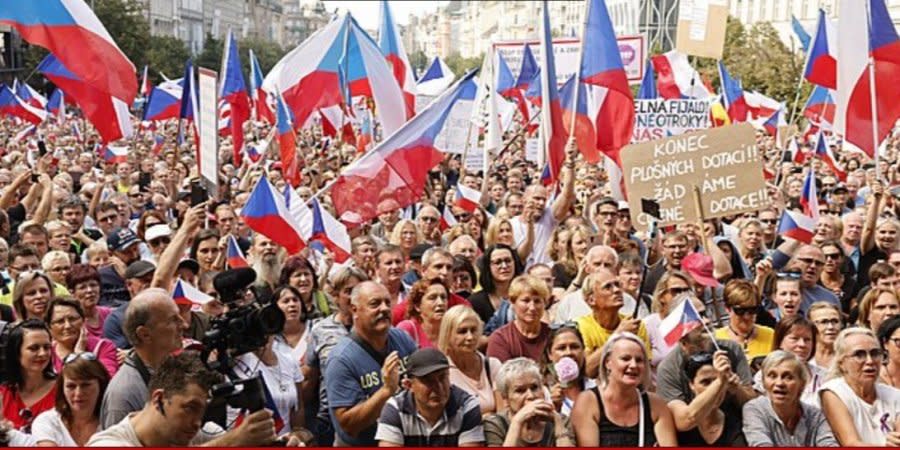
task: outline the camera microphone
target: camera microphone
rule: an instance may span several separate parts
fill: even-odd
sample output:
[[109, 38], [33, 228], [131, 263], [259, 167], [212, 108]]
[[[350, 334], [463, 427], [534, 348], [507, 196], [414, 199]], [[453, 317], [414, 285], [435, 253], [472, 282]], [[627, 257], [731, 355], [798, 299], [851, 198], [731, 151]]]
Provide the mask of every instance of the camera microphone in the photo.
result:
[[215, 276], [213, 280], [213, 284], [214, 288], [219, 295], [222, 302], [228, 304], [237, 300], [243, 296], [243, 291], [255, 281], [256, 277], [256, 272], [251, 268], [238, 268], [224, 271]]

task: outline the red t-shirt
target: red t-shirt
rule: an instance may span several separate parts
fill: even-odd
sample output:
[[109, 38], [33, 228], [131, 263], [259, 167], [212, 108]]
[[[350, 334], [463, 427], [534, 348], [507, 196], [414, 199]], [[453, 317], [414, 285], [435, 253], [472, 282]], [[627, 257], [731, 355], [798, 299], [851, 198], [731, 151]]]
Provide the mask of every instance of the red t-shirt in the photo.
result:
[[[403, 300], [397, 304], [392, 309], [392, 323], [395, 327], [406, 318], [407, 307], [407, 300]], [[463, 297], [453, 293], [451, 293], [448, 300], [448, 309], [454, 306], [463, 305], [471, 307], [471, 304]]]
[[[26, 406], [22, 400], [17, 389], [12, 389], [7, 383], [0, 386], [0, 395], [3, 399], [2, 408], [3, 417], [11, 422], [14, 429], [20, 429], [29, 424], [40, 414], [55, 407], [56, 385], [51, 388], [46, 395], [30, 406]], [[31, 413], [29, 417], [21, 413], [27, 408]]]
[[542, 323], [540, 334], [535, 338], [528, 338], [520, 333], [514, 322], [510, 322], [492, 333], [489, 337], [486, 356], [496, 358], [502, 362], [518, 357], [527, 357], [537, 361], [541, 361], [544, 349], [548, 342], [551, 330], [547, 324]]

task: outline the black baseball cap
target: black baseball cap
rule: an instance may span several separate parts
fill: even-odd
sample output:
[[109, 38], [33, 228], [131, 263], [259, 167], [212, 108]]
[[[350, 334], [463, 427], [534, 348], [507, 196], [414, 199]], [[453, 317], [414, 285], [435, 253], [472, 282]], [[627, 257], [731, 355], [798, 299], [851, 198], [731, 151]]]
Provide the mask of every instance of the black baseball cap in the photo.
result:
[[140, 278], [150, 274], [154, 272], [156, 268], [154, 264], [144, 260], [139, 260], [130, 264], [127, 268], [124, 275], [125, 279], [129, 279]]
[[436, 349], [432, 348], [425, 348], [416, 351], [408, 357], [406, 365], [408, 375], [412, 377], [423, 377], [440, 370], [447, 369], [450, 367], [448, 359], [443, 353]]

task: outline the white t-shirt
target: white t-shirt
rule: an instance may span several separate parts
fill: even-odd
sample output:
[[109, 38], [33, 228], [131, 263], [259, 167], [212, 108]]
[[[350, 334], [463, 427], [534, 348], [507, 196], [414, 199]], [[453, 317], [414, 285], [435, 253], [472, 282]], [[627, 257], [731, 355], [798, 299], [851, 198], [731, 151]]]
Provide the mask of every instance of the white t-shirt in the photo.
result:
[[46, 411], [37, 416], [32, 425], [32, 434], [37, 442], [48, 441], [55, 443], [58, 447], [74, 447], [78, 445], [71, 436], [68, 430], [62, 420], [57, 410], [55, 408]]
[[855, 393], [842, 377], [828, 381], [822, 386], [819, 392], [831, 391], [841, 400], [847, 408], [859, 437], [862, 442], [874, 446], [884, 446], [886, 442], [886, 433], [893, 430], [894, 421], [900, 414], [900, 390], [881, 383], [876, 383], [876, 401], [872, 404], [868, 404], [855, 394]]
[[[801, 401], [807, 404], [821, 409], [821, 404], [818, 393], [823, 386], [827, 374], [826, 370], [812, 363], [808, 363], [807, 366], [809, 374], [809, 380], [801, 395]], [[765, 388], [763, 382], [763, 374], [761, 369], [753, 376], [753, 388], [762, 395], [766, 395]]]
[[[549, 256], [547, 252], [547, 246], [552, 234], [558, 223], [553, 214], [551, 207], [545, 207], [542, 216], [534, 225], [534, 239], [531, 252], [528, 258], [524, 263], [526, 269], [535, 264], [544, 263], [552, 266], [553, 261]], [[522, 216], [516, 216], [510, 220], [513, 231], [516, 248], [523, 243], [527, 237], [527, 225], [519, 219]]]
[[[291, 431], [291, 412], [299, 408], [296, 384], [303, 382], [303, 377], [298, 360], [294, 360], [290, 355], [282, 351], [277, 350], [273, 352], [277, 358], [278, 362], [276, 366], [268, 366], [264, 364], [252, 353], [247, 353], [238, 357], [234, 369], [236, 374], [242, 379], [250, 378], [257, 373], [262, 373], [264, 383], [270, 394], [275, 407], [273, 413], [275, 417], [280, 418], [283, 425], [280, 429], [276, 430], [276, 434], [280, 436]], [[241, 411], [228, 407], [228, 420], [230, 424], [240, 415]], [[266, 408], [273, 409], [268, 404]]]
[[[144, 446], [136, 434], [130, 419], [138, 413], [136, 412], [130, 414], [118, 423], [102, 431], [97, 432], [88, 442], [86, 446], [91, 447], [142, 447]], [[225, 432], [220, 426], [212, 422], [207, 422], [190, 442], [190, 446], [198, 446], [207, 443]]]

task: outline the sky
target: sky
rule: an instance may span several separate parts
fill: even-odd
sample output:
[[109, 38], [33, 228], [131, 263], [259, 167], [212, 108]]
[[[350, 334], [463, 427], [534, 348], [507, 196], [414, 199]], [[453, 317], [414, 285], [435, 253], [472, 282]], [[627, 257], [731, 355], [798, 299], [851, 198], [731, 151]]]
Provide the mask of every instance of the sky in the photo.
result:
[[[363, 28], [371, 30], [377, 30], [380, 18], [380, 1], [370, 0], [357, 1], [353, 0], [349, 1], [345, 0], [323, 0], [323, 4], [330, 13], [336, 8], [349, 10]], [[396, 24], [406, 25], [410, 14], [419, 15], [433, 12], [441, 6], [446, 5], [449, 1], [388, 1], [393, 13]]]

